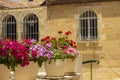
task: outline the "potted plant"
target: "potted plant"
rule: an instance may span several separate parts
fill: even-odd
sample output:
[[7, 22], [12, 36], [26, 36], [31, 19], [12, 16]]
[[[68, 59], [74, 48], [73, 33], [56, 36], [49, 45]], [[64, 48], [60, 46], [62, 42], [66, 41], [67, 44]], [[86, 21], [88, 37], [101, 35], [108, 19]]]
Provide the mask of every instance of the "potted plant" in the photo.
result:
[[[23, 67], [29, 64], [29, 57], [27, 48], [19, 42], [17, 41], [11, 41], [7, 39], [8, 40], [2, 41], [0, 38], [0, 59], [1, 63], [5, 65], [10, 71], [10, 78], [9, 76], [10, 80], [14, 80], [15, 79], [14, 74], [15, 71], [17, 66], [20, 65]], [[4, 80], [6, 80], [5, 78]]]
[[[37, 63], [38, 66], [36, 67], [38, 68], [41, 69], [41, 66], [43, 68], [42, 64], [46, 61], [46, 59], [50, 59], [52, 56], [53, 55], [53, 51], [50, 50], [45, 48], [44, 46], [39, 43], [39, 42], [36, 42], [29, 47], [29, 56], [30, 56], [30, 60], [31, 62]], [[32, 78], [28, 80], [33, 80]], [[36, 64], [33, 64], [36, 65]], [[34, 70], [35, 68], [34, 69], [32, 68]], [[35, 71], [32, 71], [35, 72]], [[39, 72], [38, 73], [39, 73]], [[45, 74], [45, 73], [44, 73]], [[39, 74], [38, 74], [39, 75]]]
[[[16, 76], [15, 75], [16, 79], [17, 80], [32, 80], [36, 78], [37, 74], [39, 68], [38, 67], [34, 62], [30, 60], [31, 55], [29, 53], [29, 49], [36, 41], [32, 39], [25, 39], [19, 42], [24, 46], [25, 46], [27, 54], [26, 52], [27, 56], [27, 58], [29, 65], [25, 66], [25, 64], [19, 65], [17, 67], [15, 72]], [[22, 67], [21, 68], [21, 66], [22, 66]], [[23, 66], [24, 66], [24, 67], [23, 68]]]
[[[71, 66], [75, 66], [75, 61], [76, 59], [79, 55], [80, 54], [78, 50], [74, 49], [77, 47], [76, 42], [72, 41], [74, 40], [69, 39], [69, 36], [72, 34], [71, 31], [68, 31], [64, 33], [61, 31], [58, 32], [59, 37], [53, 37], [47, 36], [41, 39], [41, 44], [48, 50], [54, 51], [53, 52], [53, 53], [51, 57], [47, 59], [46, 60], [45, 66], [46, 72], [48, 76], [56, 76], [54, 77], [58, 76], [62, 76], [66, 74], [64, 73], [70, 72], [74, 72], [74, 69], [70, 68], [72, 69], [67, 69], [68, 67], [68, 65], [66, 69], [66, 64], [69, 65], [66, 63], [71, 62], [73, 62], [68, 64], [74, 64], [69, 66], [69, 67]], [[57, 67], [54, 66], [56, 65]], [[53, 69], [50, 69], [51, 68]], [[70, 71], [71, 70], [73, 71]]]
[[36, 43], [32, 45], [29, 49], [30, 60], [36, 62], [37, 62], [37, 63], [40, 68], [45, 60], [46, 62], [46, 59], [51, 59], [52, 55], [53, 55], [53, 51], [50, 50], [45, 48], [44, 46], [38, 43]]

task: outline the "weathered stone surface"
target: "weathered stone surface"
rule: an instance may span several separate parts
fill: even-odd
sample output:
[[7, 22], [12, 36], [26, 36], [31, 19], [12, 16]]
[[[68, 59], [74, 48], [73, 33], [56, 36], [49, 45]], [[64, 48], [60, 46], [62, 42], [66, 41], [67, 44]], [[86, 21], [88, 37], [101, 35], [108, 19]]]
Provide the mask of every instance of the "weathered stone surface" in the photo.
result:
[[[55, 33], [60, 30], [64, 31], [68, 31], [69, 29], [73, 33], [70, 38], [77, 41], [78, 45], [78, 48], [83, 56], [83, 60], [93, 59], [97, 59], [100, 60], [100, 64], [97, 65], [95, 62], [93, 65], [93, 80], [112, 80], [120, 78], [120, 63], [119, 65], [120, 59], [120, 1], [115, 2], [113, 1], [111, 2], [92, 3], [82, 4], [72, 4], [62, 5], [48, 6], [48, 8], [44, 7], [27, 8], [4, 10], [0, 11], [0, 32], [1, 34], [2, 26], [2, 21], [5, 16], [9, 14], [13, 14], [17, 21], [17, 24], [18, 40], [21, 40], [21, 33], [23, 26], [22, 22], [24, 17], [29, 14], [32, 13], [36, 14], [38, 16], [39, 20], [39, 24], [40, 28], [39, 27], [40, 38], [44, 37], [46, 35], [55, 36], [59, 36]], [[98, 40], [93, 42], [89, 41], [84, 42], [79, 39], [79, 18], [82, 13], [87, 10], [90, 10], [95, 11], [98, 17], [98, 34], [99, 38]], [[83, 67], [83, 80], [90, 80], [90, 65], [88, 64], [84, 64]]]

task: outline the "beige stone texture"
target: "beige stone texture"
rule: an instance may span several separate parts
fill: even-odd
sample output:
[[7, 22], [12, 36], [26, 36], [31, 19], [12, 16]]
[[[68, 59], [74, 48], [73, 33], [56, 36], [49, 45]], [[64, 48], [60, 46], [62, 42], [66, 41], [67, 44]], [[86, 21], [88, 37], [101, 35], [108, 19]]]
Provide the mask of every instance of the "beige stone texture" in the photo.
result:
[[[83, 4], [79, 5], [81, 4], [74, 5], [76, 4], [66, 5], [60, 5], [50, 6], [48, 9], [48, 17], [47, 24], [51, 29], [48, 30], [53, 32], [52, 33], [50, 32], [45, 33], [48, 34], [55, 35], [55, 32], [59, 30], [65, 31], [67, 30], [71, 30], [73, 33], [71, 37], [72, 39], [76, 40], [78, 44], [78, 48], [83, 56], [83, 60], [96, 59], [100, 61], [100, 63], [98, 64], [94, 63], [93, 66], [93, 80], [112, 80], [120, 78], [119, 72], [120, 68], [119, 69], [120, 65], [119, 63], [120, 61], [120, 38], [120, 22], [120, 7], [119, 9], [120, 4], [119, 0], [118, 2], [109, 2], [99, 3]], [[99, 37], [97, 41], [81, 41], [79, 37], [79, 18], [82, 13], [88, 10], [90, 10], [95, 11], [98, 17], [98, 35]], [[90, 64], [83, 64], [83, 80], [90, 80]], [[47, 27], [46, 28], [47, 30]]]
[[[47, 18], [47, 13], [46, 9], [47, 11], [46, 7], [38, 7], [34, 8], [24, 8], [14, 9], [10, 9], [2, 10], [0, 14], [0, 19], [1, 17], [0, 21], [0, 25], [1, 23], [0, 28], [0, 32], [2, 32], [1, 29], [2, 31], [2, 21], [5, 17], [5, 16], [9, 15], [13, 15], [17, 21], [17, 26], [18, 40], [21, 40], [21, 36], [23, 35], [21, 35], [23, 27], [23, 21], [24, 17], [30, 14], [35, 14], [39, 19], [39, 31], [40, 35], [42, 31], [41, 32], [42, 28], [43, 26], [44, 28]], [[0, 36], [2, 36], [2, 33], [1, 34]], [[41, 34], [39, 37], [42, 36]]]
[[[70, 38], [78, 42], [78, 49], [79, 49], [83, 57], [83, 60], [96, 59], [100, 61], [100, 63], [98, 64], [94, 63], [93, 66], [93, 80], [116, 80], [120, 78], [120, 1], [115, 1], [117, 2], [112, 1], [114, 2], [107, 2], [95, 3], [77, 4], [57, 5], [45, 7], [26, 8], [12, 9], [1, 10], [0, 13], [0, 23], [2, 24], [2, 21], [5, 16], [9, 14], [13, 14], [17, 21], [18, 36], [18, 40], [21, 40], [22, 25], [22, 21], [24, 17], [28, 14], [33, 13], [37, 15], [39, 19], [39, 27], [40, 38], [44, 37], [46, 35], [55, 36], [59, 36], [55, 33], [60, 30], [64, 31], [68, 31], [68, 30], [72, 31], [72, 34]], [[98, 35], [99, 37], [97, 41], [81, 41], [79, 37], [79, 18], [82, 13], [87, 10], [91, 10], [95, 12], [97, 14], [98, 18]], [[90, 64], [83, 64], [83, 68], [82, 72], [83, 80], [90, 80]], [[0, 30], [2, 30], [2, 25], [1, 24], [0, 26]]]

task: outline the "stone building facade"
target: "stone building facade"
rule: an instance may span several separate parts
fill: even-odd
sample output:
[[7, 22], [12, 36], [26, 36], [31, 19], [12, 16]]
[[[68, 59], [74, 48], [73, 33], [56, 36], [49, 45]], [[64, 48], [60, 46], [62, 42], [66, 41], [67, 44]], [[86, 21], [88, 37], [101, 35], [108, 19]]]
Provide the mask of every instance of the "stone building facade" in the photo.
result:
[[[33, 2], [27, 2], [27, 0], [20, 0], [20, 6], [22, 3], [22, 6], [17, 8], [11, 8], [7, 7], [7, 8], [3, 6], [0, 11], [0, 34], [1, 38], [6, 35], [2, 34], [5, 32], [2, 32], [3, 28], [3, 23], [2, 23], [4, 19], [7, 15], [13, 15], [16, 21], [16, 30], [17, 38], [15, 39], [21, 40], [23, 35], [24, 27], [24, 18], [28, 15], [35, 14], [38, 19], [38, 32], [39, 40], [46, 35], [55, 36], [57, 36], [56, 32], [60, 30], [64, 31], [69, 30], [73, 33], [71, 37], [72, 39], [76, 40], [79, 49], [82, 55], [84, 60], [96, 59], [100, 61], [99, 65], [95, 63], [93, 66], [93, 80], [116, 80], [120, 78], [120, 63], [119, 65], [120, 59], [120, 11], [120, 1], [118, 0], [105, 1], [97, 2], [92, 2], [74, 3], [70, 3], [62, 4], [64, 3], [57, 4], [59, 3], [53, 3], [47, 4], [47, 2], [45, 2], [45, 5], [40, 6], [40, 3], [44, 2], [43, 0], [33, 0]], [[86, 40], [82, 40], [81, 36], [86, 37], [85, 35], [81, 35], [81, 26], [85, 26], [89, 24], [92, 25], [89, 21], [89, 23], [81, 23], [81, 17], [87, 11], [85, 19], [89, 16], [89, 18], [91, 18], [90, 13], [94, 15], [92, 19], [96, 18], [98, 22], [92, 24], [98, 24], [97, 25], [96, 34], [93, 34], [93, 36], [97, 36], [97, 39], [93, 37], [93, 41], [88, 35], [87, 33], [87, 38], [84, 39]], [[85, 64], [84, 63], [82, 73], [83, 71], [83, 80], [90, 80], [90, 66], [89, 64]], [[33, 3], [33, 6], [29, 6], [32, 5]], [[87, 29], [86, 29], [86, 30], [90, 31]]]

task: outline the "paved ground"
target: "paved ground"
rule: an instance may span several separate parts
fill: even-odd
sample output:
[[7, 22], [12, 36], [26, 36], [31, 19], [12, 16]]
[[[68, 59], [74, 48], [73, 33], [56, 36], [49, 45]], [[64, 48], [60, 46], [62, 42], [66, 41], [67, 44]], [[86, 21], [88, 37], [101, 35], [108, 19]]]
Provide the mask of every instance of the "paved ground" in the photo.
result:
[[[93, 70], [93, 75], [92, 80], [120, 80], [120, 67], [116, 67], [112, 68], [108, 67], [104, 68], [106, 67], [99, 67]], [[90, 74], [89, 70], [87, 70], [83, 69], [83, 80], [91, 80], [90, 76], [91, 77], [90, 75], [91, 73]]]

